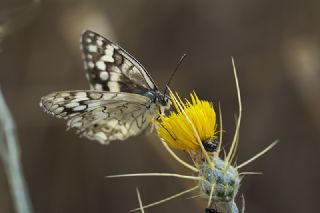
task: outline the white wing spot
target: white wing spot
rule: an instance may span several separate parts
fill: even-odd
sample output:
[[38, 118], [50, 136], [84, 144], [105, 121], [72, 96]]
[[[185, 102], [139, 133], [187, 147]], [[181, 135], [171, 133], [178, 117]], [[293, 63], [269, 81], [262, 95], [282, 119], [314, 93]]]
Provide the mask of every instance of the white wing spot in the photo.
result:
[[[88, 106], [88, 108], [99, 107], [101, 106], [101, 103], [99, 102], [92, 102], [94, 103], [89, 103]], [[101, 116], [105, 116], [106, 115], [100, 112], [95, 113], [95, 114], [97, 117], [100, 113]]]
[[109, 90], [115, 92], [119, 92], [120, 90], [119, 84], [117, 82], [109, 81], [108, 84]]
[[98, 46], [102, 46], [103, 44], [103, 43], [102, 39], [99, 39], [96, 41]]
[[105, 134], [106, 133], [101, 132], [97, 132], [97, 134], [96, 132], [94, 136], [100, 143], [104, 143], [107, 139], [107, 138]]
[[97, 52], [98, 51], [98, 47], [95, 45], [89, 45], [88, 47], [88, 51], [91, 52]]
[[76, 98], [85, 97], [87, 97], [87, 93], [85, 92], [77, 92], [75, 95]]
[[120, 81], [120, 74], [119, 73], [111, 72], [110, 75], [110, 81], [116, 81], [114, 82]]
[[87, 63], [89, 68], [92, 69], [94, 68], [94, 63], [91, 61], [90, 61]]
[[54, 110], [60, 106], [57, 104], [52, 106], [51, 105], [51, 110]]
[[80, 128], [82, 125], [82, 123], [80, 122], [76, 123], [72, 123], [71, 126], [76, 128]]
[[64, 107], [60, 107], [56, 109], [55, 108], [54, 113], [58, 114], [61, 113], [64, 109]]
[[92, 41], [92, 39], [90, 38], [86, 38], [86, 42], [89, 43], [93, 42]]
[[81, 106], [74, 107], [73, 110], [76, 111], [81, 111], [85, 109], [86, 109], [87, 106], [85, 105], [79, 105]]
[[100, 78], [105, 81], [108, 80], [109, 76], [108, 72], [104, 71], [100, 73]]
[[[100, 93], [89, 93], [89, 97], [93, 99], [100, 99], [102, 96], [102, 94]], [[90, 104], [89, 103], [89, 105], [90, 105]]]
[[97, 90], [102, 90], [103, 88], [101, 84], [98, 83], [94, 85], [94, 88]]
[[106, 70], [106, 64], [102, 61], [98, 61], [97, 63], [96, 61], [96, 66], [98, 69], [103, 71]]
[[70, 95], [70, 93], [66, 92], [61, 92], [57, 94], [61, 97], [69, 97]]
[[79, 103], [77, 102], [72, 102], [65, 105], [66, 108], [71, 108], [79, 106]]
[[111, 45], [107, 45], [105, 51], [105, 56], [104, 54], [101, 58], [102, 61], [109, 62], [114, 62], [113, 53], [114, 55], [114, 47]]
[[64, 112], [59, 115], [59, 116], [64, 119], [67, 119], [66, 115], [67, 117], [67, 112]]

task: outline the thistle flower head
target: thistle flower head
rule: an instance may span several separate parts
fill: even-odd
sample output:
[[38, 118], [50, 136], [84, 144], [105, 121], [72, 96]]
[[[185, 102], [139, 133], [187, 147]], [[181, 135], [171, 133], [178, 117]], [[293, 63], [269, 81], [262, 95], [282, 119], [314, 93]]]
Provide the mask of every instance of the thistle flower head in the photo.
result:
[[[178, 104], [175, 98], [173, 98], [173, 94], [171, 94], [171, 99], [174, 105], [175, 111], [171, 111], [168, 116], [164, 115], [160, 115], [161, 121], [157, 123], [157, 128], [159, 136], [167, 143], [172, 147], [177, 149], [189, 151], [194, 150], [198, 150], [200, 147], [199, 143], [195, 135], [192, 127], [187, 119], [189, 118], [195, 127], [200, 138], [203, 143], [209, 142], [217, 138], [216, 133], [216, 114], [212, 105], [212, 103], [204, 100], [200, 100], [197, 96], [195, 92], [191, 93], [190, 92], [191, 102], [185, 98], [185, 104], [181, 99], [178, 94], [176, 94], [179, 103]], [[187, 118], [183, 113], [179, 107], [180, 104], [187, 116]]]

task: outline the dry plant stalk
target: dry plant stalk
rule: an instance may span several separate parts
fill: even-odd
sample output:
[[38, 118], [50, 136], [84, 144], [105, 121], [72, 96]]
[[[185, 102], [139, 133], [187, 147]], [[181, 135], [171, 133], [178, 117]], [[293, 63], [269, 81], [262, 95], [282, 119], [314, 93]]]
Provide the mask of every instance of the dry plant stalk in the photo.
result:
[[32, 208], [21, 165], [20, 156], [20, 150], [19, 145], [18, 138], [14, 121], [3, 97], [1, 90], [0, 91], [0, 156], [3, 163], [8, 180], [9, 186], [11, 193], [15, 211], [18, 213], [32, 213]]

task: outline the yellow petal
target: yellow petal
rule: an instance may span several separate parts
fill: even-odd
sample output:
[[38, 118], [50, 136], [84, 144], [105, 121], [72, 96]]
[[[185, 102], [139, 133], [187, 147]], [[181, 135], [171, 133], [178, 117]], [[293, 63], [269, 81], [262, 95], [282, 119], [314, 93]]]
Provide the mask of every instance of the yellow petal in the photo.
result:
[[[200, 147], [195, 136], [192, 128], [190, 124], [179, 108], [177, 103], [173, 97], [171, 97], [175, 111], [171, 111], [168, 116], [164, 115], [160, 115], [161, 121], [157, 123], [157, 128], [159, 136], [167, 142], [170, 146], [174, 148], [188, 151], [195, 150], [199, 149]], [[213, 107], [211, 103], [207, 101], [199, 99], [195, 92], [190, 94], [191, 102], [185, 98], [185, 104], [182, 100], [178, 94], [176, 93], [177, 98], [180, 104], [183, 108], [188, 117], [191, 121], [195, 127], [197, 131], [202, 142], [207, 142], [215, 138], [216, 130], [216, 115]]]

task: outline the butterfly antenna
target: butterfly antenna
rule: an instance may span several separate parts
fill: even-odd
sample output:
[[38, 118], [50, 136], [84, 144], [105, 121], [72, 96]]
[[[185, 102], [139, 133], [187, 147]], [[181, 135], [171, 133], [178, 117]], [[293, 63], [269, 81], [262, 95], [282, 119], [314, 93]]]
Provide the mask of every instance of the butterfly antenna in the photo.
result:
[[166, 95], [167, 89], [167, 88], [171, 82], [175, 74], [180, 66], [187, 55], [187, 54], [184, 53], [181, 57], [173, 72], [172, 72], [170, 77], [166, 85], [166, 88], [164, 90], [164, 95]]

